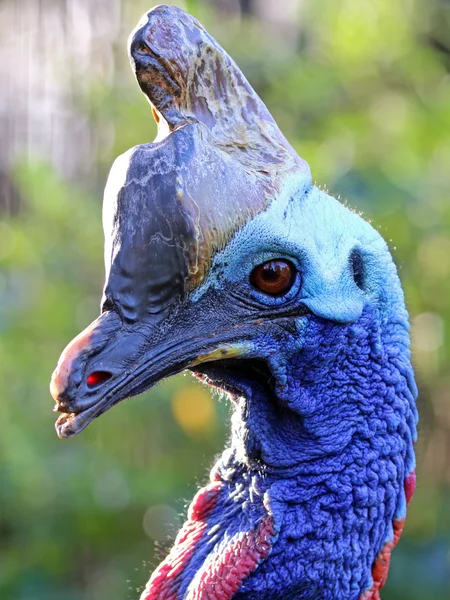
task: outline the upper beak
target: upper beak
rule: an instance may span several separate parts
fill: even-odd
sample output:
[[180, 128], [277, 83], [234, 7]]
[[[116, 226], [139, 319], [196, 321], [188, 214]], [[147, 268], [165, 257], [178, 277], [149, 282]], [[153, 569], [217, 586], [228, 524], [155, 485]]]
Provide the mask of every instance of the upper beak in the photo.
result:
[[[233, 343], [229, 335], [218, 332], [205, 332], [204, 326], [183, 328], [167, 325], [162, 326], [138, 323], [125, 326], [116, 312], [105, 312], [71, 342], [63, 352], [51, 379], [50, 390], [56, 402], [55, 410], [62, 412], [56, 423], [56, 429], [59, 437], [64, 438], [70, 437], [80, 432], [95, 418], [126, 397], [138, 394], [151, 387], [163, 378], [194, 366], [213, 360], [242, 356], [250, 350], [250, 343]], [[191, 323], [197, 321], [189, 319]]]

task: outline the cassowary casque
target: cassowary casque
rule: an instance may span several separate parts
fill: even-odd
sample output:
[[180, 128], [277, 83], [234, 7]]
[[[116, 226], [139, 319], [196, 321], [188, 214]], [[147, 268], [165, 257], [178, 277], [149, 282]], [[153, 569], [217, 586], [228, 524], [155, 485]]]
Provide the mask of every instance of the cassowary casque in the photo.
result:
[[64, 349], [50, 386], [61, 415], [56, 424], [59, 437], [71, 437], [120, 400], [139, 393], [168, 376], [188, 368], [206, 382], [227, 392], [233, 402], [232, 440], [211, 473], [210, 483], [198, 492], [172, 550], [152, 576], [142, 596], [142, 600], [376, 600], [386, 579], [391, 550], [397, 544], [415, 485], [416, 389], [410, 362], [408, 317], [397, 273], [385, 242], [366, 221], [312, 184], [309, 167], [294, 151], [235, 63], [194, 18], [174, 6], [160, 6], [146, 14], [130, 37], [130, 58], [140, 87], [149, 100], [159, 129], [156, 142], [134, 147], [115, 161], [105, 190], [104, 213], [106, 279], [100, 316]]

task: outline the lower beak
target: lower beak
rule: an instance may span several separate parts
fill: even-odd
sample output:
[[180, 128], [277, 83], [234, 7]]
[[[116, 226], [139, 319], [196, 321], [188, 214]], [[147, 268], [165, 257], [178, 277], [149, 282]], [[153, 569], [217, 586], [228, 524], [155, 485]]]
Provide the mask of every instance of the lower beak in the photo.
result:
[[150, 388], [162, 379], [188, 368], [208, 362], [247, 355], [253, 346], [248, 342], [233, 343], [229, 335], [213, 332], [208, 336], [203, 329], [186, 332], [180, 340], [180, 328], [157, 330], [150, 326], [123, 327], [120, 318], [113, 313], [105, 313], [69, 344], [62, 354], [51, 381], [50, 390], [56, 402], [55, 410], [62, 412], [56, 423], [56, 431], [60, 438], [72, 437], [83, 430], [91, 421], [125, 398], [138, 394]]

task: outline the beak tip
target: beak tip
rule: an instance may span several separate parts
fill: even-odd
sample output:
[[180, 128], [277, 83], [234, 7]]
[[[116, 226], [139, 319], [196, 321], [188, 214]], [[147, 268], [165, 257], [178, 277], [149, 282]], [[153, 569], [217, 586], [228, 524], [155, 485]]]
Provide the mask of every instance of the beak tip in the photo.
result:
[[67, 439], [73, 437], [76, 433], [71, 429], [70, 425], [70, 421], [67, 414], [62, 414], [57, 420], [55, 424], [55, 429], [57, 434], [60, 439]]

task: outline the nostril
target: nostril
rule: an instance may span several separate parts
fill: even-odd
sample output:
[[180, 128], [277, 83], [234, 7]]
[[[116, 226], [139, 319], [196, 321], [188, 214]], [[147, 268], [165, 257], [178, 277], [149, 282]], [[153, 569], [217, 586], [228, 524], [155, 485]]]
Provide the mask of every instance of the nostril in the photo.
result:
[[112, 376], [111, 372], [103, 371], [95, 371], [90, 374], [87, 378], [86, 382], [87, 382], [88, 387], [96, 387], [104, 383], [109, 380]]

